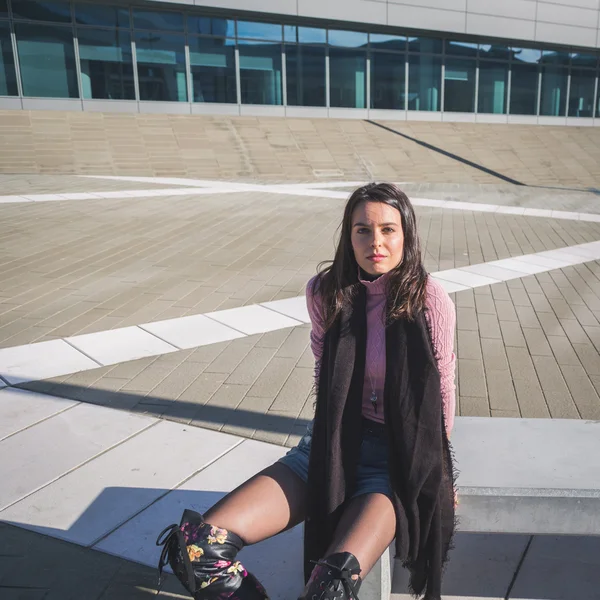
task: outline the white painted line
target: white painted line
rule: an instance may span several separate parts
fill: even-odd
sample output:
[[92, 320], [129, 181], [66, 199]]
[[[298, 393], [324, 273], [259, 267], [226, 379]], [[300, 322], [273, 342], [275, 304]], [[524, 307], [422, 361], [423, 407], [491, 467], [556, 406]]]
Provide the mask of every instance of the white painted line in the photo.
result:
[[159, 421], [155, 419], [90, 404], [82, 403], [69, 410], [53, 416], [0, 442], [0, 511], [45, 486], [74, 468]]
[[65, 338], [67, 342], [94, 360], [102, 365], [116, 364], [145, 357], [165, 354], [174, 352], [180, 349], [166, 342], [136, 326], [122, 328]]
[[281, 300], [262, 303], [262, 306], [302, 322], [305, 323], [310, 323], [310, 318], [307, 307], [305, 296], [300, 296]]
[[76, 401], [58, 398], [25, 390], [12, 388], [0, 390], [0, 441], [54, 415], [77, 405]]
[[20, 346], [0, 349], [0, 376], [11, 385], [37, 380], [45, 379], [96, 368], [98, 364], [71, 346], [63, 340], [59, 339]]
[[548, 269], [544, 267], [528, 263], [521, 261], [517, 262], [512, 259], [500, 259], [502, 260], [493, 261], [487, 264], [510, 270], [518, 271], [517, 270], [523, 271], [529, 275], [547, 271]]
[[558, 269], [570, 265], [570, 262], [562, 260], [555, 259], [551, 259], [547, 257], [542, 257], [536, 254], [532, 255], [528, 255], [516, 257], [512, 258], [511, 260], [524, 263], [546, 267], [549, 270]]
[[460, 269], [453, 269], [435, 273], [436, 278], [441, 279], [472, 288], [497, 283], [501, 280], [490, 277], [476, 274], [476, 273], [467, 271], [459, 268]]
[[240, 444], [243, 439], [213, 431], [166, 421], [161, 421], [152, 427], [127, 440], [2, 512], [2, 520], [43, 533], [50, 527], [54, 536], [80, 545], [89, 546], [106, 536], [181, 483]]
[[440, 283], [448, 294], [466, 290], [471, 288], [467, 287], [469, 286], [462, 285], [439, 278], [436, 274], [432, 274], [433, 278]]
[[501, 281], [505, 281], [517, 278], [521, 278], [529, 274], [523, 269], [519, 271], [511, 270], [497, 266], [484, 263], [485, 264], [474, 265], [466, 267], [462, 267], [461, 270], [492, 278]]
[[215, 312], [207, 313], [206, 316], [235, 329], [247, 335], [262, 333], [299, 325], [301, 322], [259, 305], [251, 305]]
[[187, 349], [235, 339], [245, 337], [244, 334], [201, 314], [189, 316], [140, 325], [141, 328], [153, 334], [169, 343], [182, 349]]

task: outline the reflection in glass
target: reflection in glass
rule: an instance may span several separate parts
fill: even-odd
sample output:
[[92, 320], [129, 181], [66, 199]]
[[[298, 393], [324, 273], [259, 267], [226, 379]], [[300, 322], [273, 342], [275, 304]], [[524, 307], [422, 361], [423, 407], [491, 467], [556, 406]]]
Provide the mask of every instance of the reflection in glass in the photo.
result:
[[7, 0], [0, 0], [0, 17], [4, 18], [8, 17], [8, 5]]
[[592, 68], [596, 68], [598, 61], [598, 56], [594, 55], [575, 53], [571, 53], [571, 66], [579, 66]]
[[249, 38], [265, 40], [278, 41], [282, 41], [282, 25], [270, 23], [263, 23], [244, 21], [238, 21], [237, 28], [237, 36], [243, 38]]
[[371, 108], [382, 109], [392, 109], [405, 110], [405, 55], [380, 52], [373, 52], [371, 55]]
[[408, 48], [409, 52], [432, 53], [437, 53], [441, 54], [443, 46], [442, 44], [442, 40], [438, 38], [416, 37], [408, 37]]
[[149, 29], [169, 31], [183, 31], [184, 27], [183, 22], [183, 14], [176, 12], [149, 11], [140, 9], [133, 9], [134, 27], [138, 29]]
[[87, 25], [92, 25], [106, 27], [123, 27], [130, 28], [129, 10], [121, 7], [90, 4], [75, 4], [75, 19], [78, 24]]
[[474, 58], [477, 57], [478, 49], [478, 44], [458, 41], [447, 40], [445, 46], [445, 51], [447, 55], [452, 55], [466, 57], [470, 57]]
[[513, 61], [520, 63], [539, 63], [541, 59], [541, 51], [536, 49], [526, 48], [521, 48], [511, 47], [510, 49], [512, 56]]
[[187, 15], [187, 28], [189, 33], [196, 34], [211, 35], [225, 37], [235, 37], [235, 24], [234, 20], [208, 17], [201, 17], [194, 15]]
[[557, 50], [544, 50], [542, 53], [542, 57], [539, 63], [547, 64], [568, 66], [570, 62], [570, 53]]
[[370, 45], [371, 49], [391, 50], [404, 51], [406, 48], [406, 36], [400, 36], [384, 34], [370, 34]]
[[408, 110], [427, 111], [440, 111], [441, 57], [423, 55], [409, 55], [409, 83]]
[[573, 68], [571, 71], [571, 78], [568, 107], [568, 116], [573, 117], [593, 117], [594, 89], [596, 76], [594, 71]]
[[287, 99], [287, 104], [291, 106], [326, 106], [326, 81], [325, 48], [316, 46], [292, 45], [286, 45], [285, 49], [286, 55]]
[[282, 75], [281, 44], [244, 44], [240, 43], [239, 48], [241, 95], [242, 103], [247, 104], [282, 105]]
[[542, 73], [540, 115], [551, 116], [564, 116], [566, 109], [566, 97], [568, 76], [568, 72], [566, 68], [550, 66], [542, 66]]
[[18, 57], [24, 96], [36, 97], [79, 98], [74, 53], [72, 28], [14, 23], [17, 40]]
[[298, 27], [298, 41], [301, 43], [314, 43], [325, 44], [327, 41], [327, 31], [324, 29], [309, 27]]
[[136, 32], [135, 37], [140, 100], [157, 101], [176, 101], [183, 102], [187, 101], [187, 89], [185, 67], [185, 45], [183, 36], [153, 32]]
[[0, 22], [0, 50], [1, 54], [0, 67], [0, 96], [13, 96], [18, 95], [17, 83], [12, 46], [11, 40], [9, 22]]
[[71, 23], [71, 15], [70, 4], [65, 2], [46, 0], [13, 0], [12, 5], [13, 17], [21, 19], [65, 23]]
[[444, 81], [444, 111], [451, 112], [474, 112], [476, 65], [475, 60], [452, 58], [446, 58]]
[[232, 40], [228, 46], [225, 39], [209, 38], [200, 38], [188, 37], [194, 102], [237, 103], [235, 60], [235, 48]]
[[330, 106], [335, 107], [360, 108], [366, 108], [366, 52], [362, 50], [344, 50], [331, 48], [329, 52], [330, 70]]
[[328, 42], [330, 46], [346, 47], [351, 48], [358, 48], [367, 46], [368, 42], [368, 35], [367, 33], [342, 30], [332, 30], [330, 29], [328, 33]]
[[82, 94], [83, 98], [111, 99], [135, 99], [135, 92], [133, 71], [131, 41], [129, 32], [120, 30], [107, 30], [81, 29], [78, 34], [78, 38], [81, 72]]
[[500, 62], [479, 61], [478, 113], [506, 114], [507, 105], [508, 79], [509, 68], [508, 63]]
[[493, 44], [479, 44], [479, 57], [482, 58], [487, 59], [508, 60], [512, 54], [510, 48], [503, 44], [499, 43]]
[[510, 114], [525, 115], [537, 115], [538, 74], [538, 66], [535, 64], [516, 64], [513, 62], [511, 66], [510, 110]]

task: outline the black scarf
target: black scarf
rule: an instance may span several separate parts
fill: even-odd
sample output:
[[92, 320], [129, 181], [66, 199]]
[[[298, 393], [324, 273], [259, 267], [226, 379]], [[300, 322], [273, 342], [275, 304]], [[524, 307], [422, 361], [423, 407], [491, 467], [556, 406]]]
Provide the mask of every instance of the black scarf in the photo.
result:
[[[410, 587], [415, 596], [425, 594], [425, 600], [440, 600], [442, 572], [454, 531], [454, 476], [451, 452], [444, 425], [440, 387], [440, 379], [424, 313], [412, 321], [400, 318], [386, 328], [386, 374], [384, 392], [384, 413], [389, 445], [389, 473], [397, 522], [396, 539], [396, 555], [411, 572]], [[354, 489], [361, 442], [362, 399], [366, 356], [366, 289], [358, 283], [352, 306], [347, 307], [325, 335], [309, 464], [307, 517], [305, 525], [305, 578], [309, 577], [315, 561], [324, 557], [346, 503]]]

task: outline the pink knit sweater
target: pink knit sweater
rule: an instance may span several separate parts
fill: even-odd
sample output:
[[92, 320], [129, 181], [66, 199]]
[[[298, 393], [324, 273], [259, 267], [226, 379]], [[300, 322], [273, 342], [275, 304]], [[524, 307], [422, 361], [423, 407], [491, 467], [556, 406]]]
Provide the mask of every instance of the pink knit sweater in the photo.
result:
[[[384, 322], [386, 302], [385, 288], [386, 276], [384, 275], [372, 282], [360, 280], [367, 290], [366, 308], [367, 314], [367, 340], [365, 376], [363, 391], [363, 416], [374, 421], [383, 422], [383, 391], [386, 367], [385, 352], [385, 331]], [[455, 371], [454, 334], [456, 316], [453, 302], [440, 284], [429, 276], [427, 283], [426, 316], [431, 334], [441, 380], [441, 391], [446, 427], [449, 436], [453, 427], [455, 410], [455, 392], [454, 375]], [[315, 277], [307, 284], [307, 304], [312, 326], [310, 337], [312, 350], [315, 358], [315, 377], [318, 382], [319, 372], [325, 334], [323, 310], [320, 301], [318, 291], [314, 292]], [[373, 392], [378, 396], [375, 407], [371, 400]]]

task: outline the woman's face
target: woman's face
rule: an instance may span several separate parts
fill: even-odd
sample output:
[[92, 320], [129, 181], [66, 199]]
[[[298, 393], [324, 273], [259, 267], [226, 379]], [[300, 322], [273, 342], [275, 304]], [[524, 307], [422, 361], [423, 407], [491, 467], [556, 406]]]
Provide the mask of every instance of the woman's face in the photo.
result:
[[351, 241], [355, 257], [358, 264], [364, 271], [372, 275], [380, 275], [388, 272], [400, 264], [403, 255], [404, 233], [402, 228], [400, 211], [382, 202], [375, 202], [367, 201], [358, 205], [353, 212], [352, 219]]

